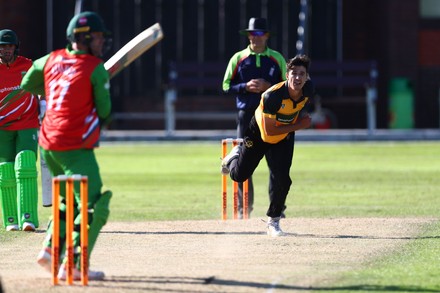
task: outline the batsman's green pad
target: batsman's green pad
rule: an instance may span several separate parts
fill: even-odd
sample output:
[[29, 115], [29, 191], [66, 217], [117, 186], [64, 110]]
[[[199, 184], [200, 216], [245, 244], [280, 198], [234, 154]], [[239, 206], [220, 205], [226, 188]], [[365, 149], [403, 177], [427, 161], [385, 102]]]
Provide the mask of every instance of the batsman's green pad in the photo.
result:
[[38, 215], [38, 187], [37, 180], [36, 157], [35, 153], [33, 151], [25, 150], [17, 154], [15, 162], [15, 168], [17, 184], [18, 204], [19, 227], [22, 228], [24, 222], [28, 222], [32, 223], [37, 227], [39, 226]]
[[[106, 223], [109, 217], [110, 211], [109, 206], [112, 195], [112, 191], [104, 191], [91, 210], [89, 207], [88, 214], [89, 229], [88, 238], [88, 257], [90, 258], [91, 253], [93, 249], [100, 232], [102, 228]], [[80, 242], [80, 236], [79, 229], [75, 229], [74, 236], [74, 243], [75, 247], [79, 246]], [[80, 225], [80, 219], [81, 215], [78, 215], [75, 220], [75, 226]]]
[[0, 200], [3, 219], [3, 224], [5, 228], [8, 225], [18, 225], [17, 210], [17, 196], [16, 181], [14, 171], [14, 163], [10, 162], [0, 163]]

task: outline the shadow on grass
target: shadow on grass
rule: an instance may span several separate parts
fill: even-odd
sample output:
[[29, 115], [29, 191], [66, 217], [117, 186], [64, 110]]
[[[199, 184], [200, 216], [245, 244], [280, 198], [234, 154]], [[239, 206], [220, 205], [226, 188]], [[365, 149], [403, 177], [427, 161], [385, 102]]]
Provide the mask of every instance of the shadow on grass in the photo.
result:
[[154, 232], [150, 231], [102, 231], [99, 233], [108, 234], [118, 234], [141, 235], [254, 235], [267, 234], [264, 232], [253, 232], [241, 231], [236, 232], [228, 231], [227, 232], [221, 231], [158, 231]]
[[[153, 276], [149, 277], [135, 276], [115, 276], [107, 279], [103, 282], [95, 283], [93, 287], [106, 287], [123, 290], [121, 289], [153, 290], [156, 292], [194, 292], [195, 289], [198, 292], [217, 292], [219, 288], [215, 286], [224, 286], [227, 288], [222, 288], [223, 292], [233, 292], [239, 288], [251, 291], [256, 289], [298, 291], [325, 291], [330, 292], [341, 291], [354, 292], [358, 291], [377, 292], [440, 292], [439, 289], [424, 288], [416, 286], [380, 285], [371, 285], [365, 284], [346, 286], [301, 286], [277, 284], [218, 279], [213, 276], [205, 278], [181, 277], [171, 277]], [[186, 284], [189, 289], [184, 289]], [[172, 286], [175, 285], [175, 290]], [[134, 284], [131, 286], [127, 284]]]
[[363, 235], [327, 235], [305, 234], [294, 234], [293, 236], [301, 237], [306, 238], [323, 238], [344, 239], [369, 239], [390, 240], [413, 240], [434, 239], [440, 239], [440, 236], [385, 236]]
[[[149, 231], [101, 231], [101, 233], [106, 234], [116, 234], [139, 235], [264, 235], [266, 234], [263, 227], [262, 232], [236, 231], [155, 231], [157, 232]], [[359, 239], [398, 240], [413, 240], [436, 239], [440, 239], [440, 236], [385, 236], [363, 235], [328, 235], [308, 234], [286, 233], [286, 237], [310, 238], [331, 239]]]

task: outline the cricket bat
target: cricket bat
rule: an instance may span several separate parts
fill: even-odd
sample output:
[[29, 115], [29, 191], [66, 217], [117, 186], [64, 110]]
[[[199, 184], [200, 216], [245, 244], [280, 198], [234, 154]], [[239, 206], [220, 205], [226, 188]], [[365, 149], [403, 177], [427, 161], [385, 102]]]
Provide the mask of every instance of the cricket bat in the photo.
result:
[[156, 23], [139, 34], [134, 38], [130, 41], [111, 57], [104, 65], [105, 69], [109, 72], [111, 78], [117, 75], [121, 70], [125, 68], [131, 63], [135, 60], [141, 55], [159, 42], [163, 37], [163, 33], [160, 24]]
[[41, 180], [42, 188], [42, 203], [43, 207], [51, 207], [52, 205], [52, 178], [46, 163], [42, 155], [41, 150], [39, 155], [40, 161]]
[[[105, 69], [109, 72], [110, 79], [117, 75], [121, 71], [143, 54], [145, 52], [151, 48], [163, 39], [163, 32], [159, 23], [156, 23], [139, 34], [126, 44], [107, 61], [104, 64]], [[42, 199], [44, 207], [50, 207], [52, 204], [52, 179], [49, 173], [48, 168], [40, 153], [40, 159], [42, 190]]]

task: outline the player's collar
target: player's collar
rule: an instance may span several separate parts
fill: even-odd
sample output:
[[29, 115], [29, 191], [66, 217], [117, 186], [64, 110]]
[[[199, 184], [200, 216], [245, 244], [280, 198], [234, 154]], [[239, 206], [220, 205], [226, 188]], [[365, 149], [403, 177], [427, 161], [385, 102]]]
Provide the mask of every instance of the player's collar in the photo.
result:
[[73, 49], [71, 44], [70, 44], [66, 47], [66, 51], [67, 50], [69, 54], [79, 55], [80, 54], [88, 54], [88, 52], [83, 50], [77, 50]]
[[269, 53], [269, 49], [267, 45], [265, 49], [263, 52], [259, 53], [254, 52], [250, 47], [250, 46], [249, 44], [247, 48], [248, 50], [250, 55], [259, 55], [268, 56], [270, 55]]

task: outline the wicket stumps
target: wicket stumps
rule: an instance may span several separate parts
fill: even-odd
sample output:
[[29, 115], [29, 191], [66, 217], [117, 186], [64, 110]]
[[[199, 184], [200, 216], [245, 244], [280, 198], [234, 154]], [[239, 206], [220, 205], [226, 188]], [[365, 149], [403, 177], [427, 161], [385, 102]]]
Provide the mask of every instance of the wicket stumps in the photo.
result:
[[80, 182], [80, 192], [81, 226], [80, 230], [81, 250], [80, 260], [81, 262], [81, 284], [84, 286], [88, 284], [88, 177], [80, 175], [60, 175], [52, 178], [52, 202], [53, 224], [52, 247], [52, 285], [58, 285], [59, 255], [60, 249], [59, 244], [60, 226], [59, 209], [60, 183], [65, 181], [66, 199], [66, 265], [66, 284], [72, 285], [74, 278], [74, 250], [73, 241], [74, 219], [74, 206], [75, 202], [74, 193], [74, 182]]
[[[228, 175], [222, 175], [222, 220], [227, 220], [227, 200], [228, 194], [227, 190], [228, 180]], [[227, 155], [228, 151], [228, 145], [231, 144], [233, 148], [244, 141], [240, 138], [233, 139], [235, 138], [227, 138], [221, 140], [222, 146], [222, 159]], [[243, 182], [243, 219], [249, 219], [248, 198], [248, 180]], [[234, 181], [232, 182], [233, 189], [233, 219], [238, 219], [238, 183]]]

